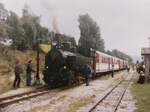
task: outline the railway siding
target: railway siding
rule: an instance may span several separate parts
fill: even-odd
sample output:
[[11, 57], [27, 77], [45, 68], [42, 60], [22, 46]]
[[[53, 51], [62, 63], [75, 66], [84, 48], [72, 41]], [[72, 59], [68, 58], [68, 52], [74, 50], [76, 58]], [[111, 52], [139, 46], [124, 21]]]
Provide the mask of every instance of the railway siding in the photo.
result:
[[96, 112], [100, 111], [101, 112], [105, 111], [110, 112], [116, 112], [116, 109], [117, 111], [119, 105], [121, 101], [123, 96], [124, 96], [124, 94], [126, 91], [127, 85], [128, 87], [128, 82], [122, 81], [113, 88], [105, 95], [104, 96], [98, 103], [89, 110], [89, 112]]

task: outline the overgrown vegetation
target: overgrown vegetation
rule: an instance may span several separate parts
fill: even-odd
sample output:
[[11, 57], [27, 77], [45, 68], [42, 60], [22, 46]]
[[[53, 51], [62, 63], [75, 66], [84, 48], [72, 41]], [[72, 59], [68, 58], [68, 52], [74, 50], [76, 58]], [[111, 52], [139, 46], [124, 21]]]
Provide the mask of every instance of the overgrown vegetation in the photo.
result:
[[[13, 50], [8, 47], [0, 46], [0, 93], [6, 92], [7, 90], [12, 89], [12, 85], [14, 80], [14, 68], [16, 60], [19, 60], [22, 70], [23, 68], [23, 73], [21, 75], [21, 86], [24, 86], [26, 81], [26, 65], [29, 59], [32, 59], [33, 63], [32, 61], [34, 71], [36, 71], [36, 52], [32, 51], [30, 51], [22, 52], [17, 50]], [[43, 74], [41, 73], [44, 67], [44, 58], [43, 54], [40, 54], [40, 74]], [[34, 72], [32, 74], [34, 80], [34, 77], [36, 73]]]
[[137, 82], [138, 78], [137, 75], [134, 79], [134, 83], [132, 88], [132, 92], [135, 100], [136, 100], [136, 104], [137, 108], [136, 112], [149, 112], [150, 110], [150, 84], [148, 83], [142, 84], [138, 84]]

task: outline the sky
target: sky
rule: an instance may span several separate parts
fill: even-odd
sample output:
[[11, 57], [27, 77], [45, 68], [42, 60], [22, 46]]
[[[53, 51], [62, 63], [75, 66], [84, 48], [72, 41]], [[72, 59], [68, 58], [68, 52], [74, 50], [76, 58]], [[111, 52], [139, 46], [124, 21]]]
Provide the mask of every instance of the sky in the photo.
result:
[[16, 12], [20, 17], [25, 3], [29, 6], [33, 13], [41, 17], [41, 22], [43, 26], [45, 26], [51, 30], [52, 30], [52, 22], [53, 18], [57, 18], [58, 27], [60, 32], [60, 33], [64, 33], [75, 37], [75, 38], [77, 42], [80, 36], [80, 35], [78, 19], [79, 15], [88, 13], [97, 23], [99, 25], [101, 32], [101, 36], [105, 41], [106, 50], [110, 49], [108, 50], [117, 49], [132, 56], [140, 56], [142, 46], [143, 47], [147, 47], [149, 46], [149, 42], [148, 37], [150, 37], [150, 0], [0, 0], [0, 2], [4, 4], [7, 9]]

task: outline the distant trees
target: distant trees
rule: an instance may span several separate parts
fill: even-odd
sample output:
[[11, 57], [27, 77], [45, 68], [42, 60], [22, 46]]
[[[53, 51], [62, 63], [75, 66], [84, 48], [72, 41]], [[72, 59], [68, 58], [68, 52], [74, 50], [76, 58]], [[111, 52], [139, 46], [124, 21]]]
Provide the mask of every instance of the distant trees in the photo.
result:
[[90, 56], [90, 48], [92, 48], [108, 54], [122, 59], [129, 60], [127, 61], [132, 62], [132, 58], [124, 53], [120, 51], [115, 49], [111, 51], [110, 50], [106, 51], [105, 50], [105, 46], [104, 39], [101, 38], [100, 29], [96, 22], [87, 14], [83, 15], [80, 15], [79, 18], [78, 22], [79, 21], [80, 37], [78, 46], [79, 48], [79, 52], [84, 55], [86, 56]]
[[8, 13], [9, 15], [7, 8], [6, 10], [4, 6], [1, 2], [0, 5], [0, 22], [3, 21], [5, 21], [7, 19]]
[[8, 37], [13, 40], [13, 42], [12, 46], [20, 50], [22, 50], [26, 49], [26, 45], [25, 42], [26, 44], [25, 40], [27, 39], [24, 38], [25, 34], [24, 33], [24, 29], [22, 27], [21, 20], [19, 18], [14, 12], [10, 11], [10, 14], [7, 19], [6, 22], [9, 27], [7, 30], [8, 34]]
[[[13, 47], [20, 50], [33, 49], [35, 48], [36, 43], [38, 39], [44, 40], [48, 40], [48, 38], [50, 38], [49, 32], [47, 28], [41, 26], [40, 23], [40, 19], [39, 17], [29, 13], [28, 7], [25, 7], [23, 10], [22, 15], [23, 15], [20, 19], [15, 12], [9, 11], [9, 15], [8, 15], [6, 20], [4, 21], [0, 21], [0, 37], [6, 38], [5, 37], [9, 38], [13, 40], [12, 47]], [[4, 6], [0, 4], [0, 9], [1, 11], [3, 7], [4, 12], [6, 10], [8, 12], [5, 8], [4, 10]]]
[[124, 53], [116, 49], [115, 49], [111, 51], [108, 50], [106, 53], [113, 56], [117, 57], [121, 59], [128, 60], [131, 64], [132, 62], [133, 61], [131, 57]]
[[79, 18], [79, 25], [80, 33], [79, 46], [78, 44], [79, 48], [79, 52], [84, 55], [87, 56], [91, 55], [89, 54], [90, 52], [90, 48], [91, 48], [104, 52], [105, 50], [104, 41], [105, 40], [101, 38], [100, 29], [96, 22], [87, 14], [83, 15], [80, 15]]
[[28, 43], [27, 48], [29, 49], [33, 48], [34, 49], [36, 45], [38, 39], [43, 40], [43, 41], [47, 39], [49, 32], [47, 28], [41, 26], [40, 23], [40, 18], [37, 16], [30, 14], [30, 13], [26, 7], [23, 9], [23, 15], [21, 19], [22, 25], [22, 27], [24, 30], [25, 37], [24, 37], [26, 40], [27, 45]]
[[7, 29], [10, 27], [8, 25], [3, 22], [0, 22], [0, 38], [3, 39], [8, 38], [8, 34]]
[[5, 25], [5, 21], [8, 15], [8, 11], [5, 9], [4, 5], [0, 3], [0, 36], [1, 40], [3, 38], [9, 37], [8, 36], [7, 30], [9, 26], [6, 24]]

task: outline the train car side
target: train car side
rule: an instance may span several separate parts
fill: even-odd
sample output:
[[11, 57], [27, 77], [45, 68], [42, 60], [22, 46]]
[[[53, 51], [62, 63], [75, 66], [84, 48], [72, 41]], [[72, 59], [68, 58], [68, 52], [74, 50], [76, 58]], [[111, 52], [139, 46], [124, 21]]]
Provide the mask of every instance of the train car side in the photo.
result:
[[109, 72], [113, 70], [117, 70], [115, 71], [122, 69], [124, 69], [127, 65], [127, 61], [121, 59], [116, 57], [111, 56], [107, 54], [103, 53], [99, 51], [96, 51], [96, 55], [95, 53], [96, 57], [95, 59], [96, 61], [96, 70], [95, 68], [96, 73]]

